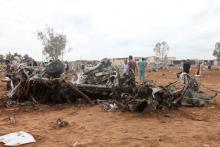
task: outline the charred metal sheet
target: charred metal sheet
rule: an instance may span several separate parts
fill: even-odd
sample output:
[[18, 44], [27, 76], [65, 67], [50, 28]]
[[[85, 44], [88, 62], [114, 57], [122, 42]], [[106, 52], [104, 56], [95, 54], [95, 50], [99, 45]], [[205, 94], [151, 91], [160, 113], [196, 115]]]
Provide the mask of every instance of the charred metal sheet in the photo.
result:
[[82, 72], [77, 74], [77, 80], [73, 81], [72, 80], [73, 84], [88, 84], [101, 85], [110, 86], [108, 87], [114, 86], [118, 86], [118, 78], [119, 74], [117, 70], [113, 67], [109, 59], [104, 58], [102, 61], [95, 66], [90, 68], [84, 69], [86, 70]]

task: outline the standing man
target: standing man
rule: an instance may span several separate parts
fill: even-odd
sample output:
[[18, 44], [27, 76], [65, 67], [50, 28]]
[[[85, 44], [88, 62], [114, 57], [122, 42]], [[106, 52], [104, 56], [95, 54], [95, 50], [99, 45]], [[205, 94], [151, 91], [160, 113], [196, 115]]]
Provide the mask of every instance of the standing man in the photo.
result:
[[65, 71], [67, 72], [69, 69], [69, 65], [67, 61], [66, 61], [64, 65], [65, 65]]
[[178, 78], [179, 78], [181, 73], [185, 73], [189, 74], [190, 72], [190, 70], [191, 64], [189, 59], [185, 60], [183, 60], [183, 62], [182, 71], [178, 73], [176, 73], [177, 77]]
[[134, 61], [132, 56], [130, 54], [128, 64], [128, 72], [129, 80], [129, 84], [131, 87], [133, 95], [134, 97], [136, 90], [136, 85], [135, 78], [135, 74], [137, 71], [137, 66], [135, 61]]
[[135, 74], [137, 71], [137, 66], [135, 61], [134, 61], [132, 56], [130, 54], [128, 64], [128, 73], [132, 78], [133, 76], [135, 80]]
[[138, 62], [140, 74], [140, 81], [143, 82], [145, 81], [145, 69], [147, 65], [147, 63], [143, 57], [141, 60], [141, 61]]
[[122, 71], [123, 69], [122, 73], [122, 77], [120, 79], [119, 84], [120, 86], [125, 83], [127, 84], [127, 83], [130, 79], [128, 73], [128, 63], [127, 59], [128, 58], [124, 59], [124, 63], [122, 65]]
[[200, 63], [202, 62], [198, 63], [197, 67], [197, 71], [196, 76], [200, 76], [202, 73], [202, 63]]
[[183, 68], [183, 72], [187, 73], [188, 75], [190, 73], [191, 63], [190, 65], [190, 60], [188, 58], [187, 61], [184, 61]]
[[211, 67], [212, 65], [210, 61], [208, 63], [208, 69], [211, 70]]
[[126, 58], [124, 61], [124, 63], [122, 68], [123, 70], [123, 74], [122, 74], [124, 77], [128, 75], [128, 62]]

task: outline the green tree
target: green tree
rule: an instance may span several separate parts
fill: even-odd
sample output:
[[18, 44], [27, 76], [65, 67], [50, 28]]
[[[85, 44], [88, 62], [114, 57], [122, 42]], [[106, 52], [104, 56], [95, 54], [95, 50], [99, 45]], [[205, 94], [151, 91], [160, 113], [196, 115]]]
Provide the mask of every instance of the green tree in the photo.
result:
[[55, 33], [53, 29], [47, 26], [45, 30], [37, 32], [38, 39], [41, 41], [43, 46], [44, 46], [43, 53], [44, 55], [48, 55], [50, 59], [55, 60], [56, 60], [62, 55], [63, 55], [66, 45], [67, 42], [66, 35], [62, 34]]
[[220, 61], [220, 42], [218, 42], [215, 44], [215, 48], [213, 52], [213, 57], [214, 55], [217, 59], [218, 60]]

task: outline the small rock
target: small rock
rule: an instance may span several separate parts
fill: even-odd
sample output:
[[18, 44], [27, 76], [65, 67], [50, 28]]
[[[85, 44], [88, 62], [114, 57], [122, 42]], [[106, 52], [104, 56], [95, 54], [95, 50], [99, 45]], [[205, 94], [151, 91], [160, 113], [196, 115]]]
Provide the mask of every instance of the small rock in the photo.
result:
[[78, 142], [76, 141], [73, 146], [74, 147], [76, 147], [78, 144]]
[[203, 147], [210, 147], [212, 146], [208, 144], [204, 144]]
[[166, 123], [166, 121], [161, 121], [161, 123]]
[[16, 117], [13, 116], [9, 117], [9, 123], [11, 124], [15, 124], [16, 122], [15, 118]]
[[209, 109], [215, 109], [215, 106], [211, 106], [209, 107], [207, 108]]
[[58, 120], [57, 118], [56, 124], [60, 127], [66, 127], [68, 124], [68, 122], [63, 120], [59, 118]]

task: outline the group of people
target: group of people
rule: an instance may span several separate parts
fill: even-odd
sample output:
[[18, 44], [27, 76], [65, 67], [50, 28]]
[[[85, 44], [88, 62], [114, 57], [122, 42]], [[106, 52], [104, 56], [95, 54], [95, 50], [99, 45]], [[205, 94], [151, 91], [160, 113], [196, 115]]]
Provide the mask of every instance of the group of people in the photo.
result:
[[[124, 61], [123, 68], [123, 74], [122, 74], [125, 79], [128, 79], [133, 82], [132, 83], [134, 86], [135, 82], [135, 75], [139, 75], [141, 83], [145, 81], [145, 72], [147, 67], [147, 63], [145, 59], [146, 58], [142, 58], [136, 65], [136, 63], [132, 56], [129, 56], [127, 60], [126, 58]], [[188, 58], [187, 60], [184, 60], [183, 63], [182, 71], [180, 73], [184, 72], [188, 74], [190, 73], [191, 66], [191, 62]], [[202, 73], [202, 64], [201, 62], [197, 64], [197, 67], [196, 76], [200, 76]], [[211, 66], [210, 63], [208, 68], [211, 69]]]
[[[147, 65], [147, 63], [145, 59], [143, 58], [138, 62], [138, 66], [137, 65], [135, 61], [132, 56], [129, 56], [128, 59], [125, 59], [124, 62], [122, 69], [123, 67], [123, 76], [132, 79], [130, 80], [135, 80], [135, 76], [136, 74], [139, 74], [140, 80], [142, 82], [146, 81], [145, 80], [145, 72]], [[138, 73], [138, 69], [139, 69], [139, 73]], [[139, 68], [138, 67], [139, 66]]]

